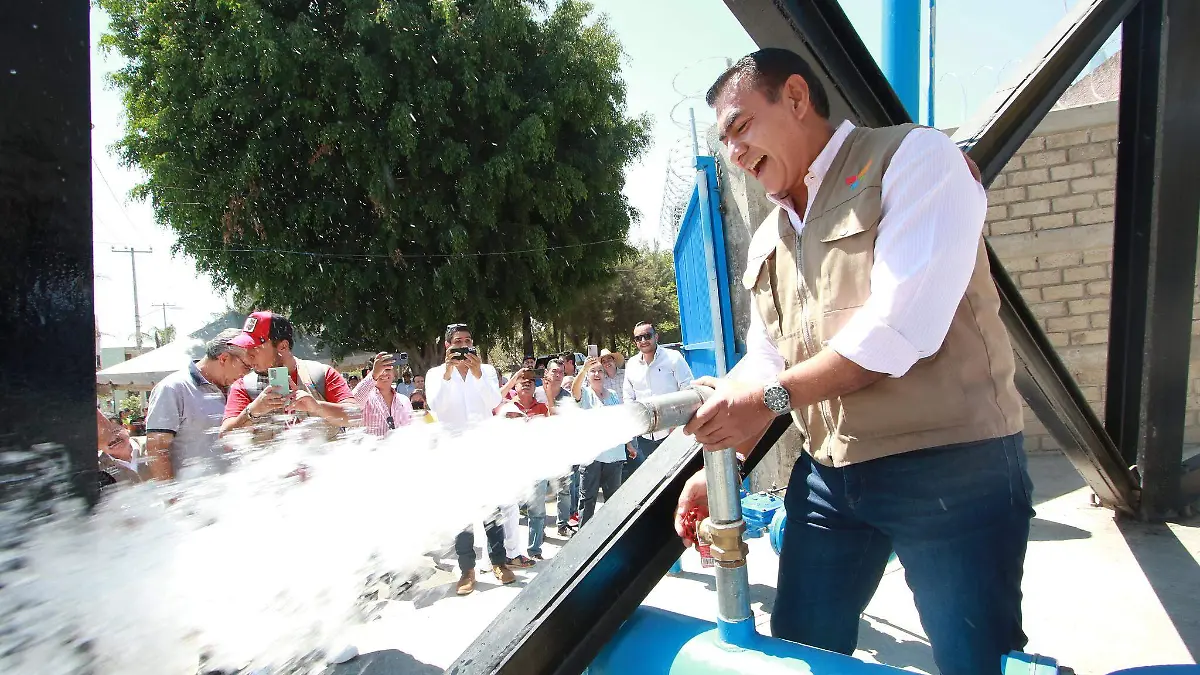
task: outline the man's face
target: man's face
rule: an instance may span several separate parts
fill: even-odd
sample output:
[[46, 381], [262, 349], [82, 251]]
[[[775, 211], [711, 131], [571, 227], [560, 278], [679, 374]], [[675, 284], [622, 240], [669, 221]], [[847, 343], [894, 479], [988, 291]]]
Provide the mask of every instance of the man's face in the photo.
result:
[[217, 359], [218, 363], [217, 376], [220, 381], [213, 383], [223, 387], [227, 387], [246, 375], [252, 370], [252, 365], [245, 359], [245, 352], [238, 350], [222, 353]]
[[531, 378], [521, 378], [517, 383], [515, 388], [518, 394], [523, 396], [528, 395], [533, 395], [535, 388], [535, 381]]
[[537, 361], [533, 358], [526, 358], [523, 363], [523, 367], [529, 369], [534, 369]]
[[[768, 194], [784, 197], [805, 178], [809, 169], [808, 163], [815, 157], [809, 131], [801, 122], [805, 115], [814, 114], [809, 107], [807, 86], [799, 76], [793, 76], [783, 87], [778, 101], [772, 103], [750, 77], [741, 76], [728, 82], [716, 101], [717, 125], [730, 160], [761, 183]], [[797, 87], [802, 87], [802, 94], [796, 94]]]
[[654, 353], [657, 347], [657, 336], [652, 326], [648, 325], [642, 325], [635, 328], [633, 335], [633, 339], [640, 352], [644, 354], [650, 354]]
[[256, 373], [265, 374], [268, 368], [283, 366], [282, 357], [280, 353], [280, 343], [276, 343], [269, 340], [268, 341], [252, 348], [248, 353], [248, 360]]
[[615, 375], [616, 371], [616, 358], [610, 355], [609, 356], [605, 356], [601, 359], [601, 363], [606, 373], [610, 375]]
[[561, 384], [564, 374], [563, 368], [559, 363], [547, 364], [543, 378], [544, 382], [554, 385]]
[[418, 375], [413, 377], [413, 384], [415, 389], [424, 389], [425, 385], [425, 375]]
[[447, 346], [453, 348], [473, 346], [473, 340], [470, 332], [465, 330], [460, 330], [452, 334]]

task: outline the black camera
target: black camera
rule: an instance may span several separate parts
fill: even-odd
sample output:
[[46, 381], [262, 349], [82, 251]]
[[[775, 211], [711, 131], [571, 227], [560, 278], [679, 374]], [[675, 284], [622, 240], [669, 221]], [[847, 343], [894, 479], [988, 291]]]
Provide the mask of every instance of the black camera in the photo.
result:
[[409, 357], [407, 352], [399, 352], [396, 358], [396, 365], [407, 365], [409, 361]]
[[453, 354], [452, 359], [457, 360], [464, 360], [467, 354], [478, 355], [478, 350], [472, 346], [470, 347], [459, 347], [451, 348], [450, 351]]

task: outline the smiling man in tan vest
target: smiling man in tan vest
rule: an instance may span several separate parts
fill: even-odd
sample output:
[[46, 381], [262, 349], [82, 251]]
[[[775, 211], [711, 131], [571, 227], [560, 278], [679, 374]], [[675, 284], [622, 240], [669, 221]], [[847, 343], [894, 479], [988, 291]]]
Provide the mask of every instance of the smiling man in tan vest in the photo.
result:
[[[1021, 407], [1013, 382], [1014, 360], [981, 237], [987, 196], [960, 150], [940, 131], [910, 125], [873, 129], [830, 123], [828, 98], [808, 63], [789, 50], [765, 49], [745, 57], [720, 76], [707, 95], [731, 161], [758, 180], [777, 207], [753, 235], [743, 284], [754, 299], [746, 355], [726, 380], [698, 380], [718, 390], [685, 429], [708, 448], [750, 448], [776, 415], [790, 414], [806, 438], [786, 495], [787, 522], [772, 622], [775, 636], [849, 655], [856, 646], [860, 615], [875, 591], [893, 548], [902, 563], [942, 675], [999, 673], [1001, 655], [1023, 647], [1020, 583], [1032, 509], [1021, 435]], [[707, 505], [702, 471], [689, 482], [680, 499], [676, 528], [682, 533], [681, 514]]]

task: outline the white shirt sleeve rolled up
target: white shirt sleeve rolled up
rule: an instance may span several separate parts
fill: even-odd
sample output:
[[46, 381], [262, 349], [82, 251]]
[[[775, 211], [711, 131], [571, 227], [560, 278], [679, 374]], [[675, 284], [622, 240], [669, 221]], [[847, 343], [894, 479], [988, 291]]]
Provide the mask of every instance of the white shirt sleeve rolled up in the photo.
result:
[[976, 262], [977, 248], [986, 212], [986, 192], [971, 174], [962, 153], [946, 135], [934, 129], [913, 129], [897, 150], [882, 180], [882, 218], [879, 224], [868, 300], [829, 342], [829, 347], [866, 369], [899, 378], [920, 359], [935, 354], [942, 345], [955, 312], [964, 295]]

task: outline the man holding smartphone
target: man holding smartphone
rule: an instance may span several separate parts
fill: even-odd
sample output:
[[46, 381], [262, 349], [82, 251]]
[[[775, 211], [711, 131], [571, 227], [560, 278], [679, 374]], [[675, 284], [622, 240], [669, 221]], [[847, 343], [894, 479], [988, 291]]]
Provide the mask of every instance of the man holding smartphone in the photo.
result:
[[[293, 355], [294, 329], [287, 317], [267, 311], [253, 312], [247, 319], [241, 335], [233, 340], [232, 344], [247, 350], [254, 372], [235, 382], [230, 389], [221, 427], [222, 434], [237, 428], [262, 422], [263, 417], [279, 412], [290, 412], [295, 419], [311, 416], [319, 417], [336, 429], [348, 425], [350, 410], [356, 406], [349, 386], [338, 371], [318, 362], [299, 359]], [[288, 369], [288, 391], [280, 391], [282, 386], [270, 386], [266, 378], [268, 370], [275, 367]]]

